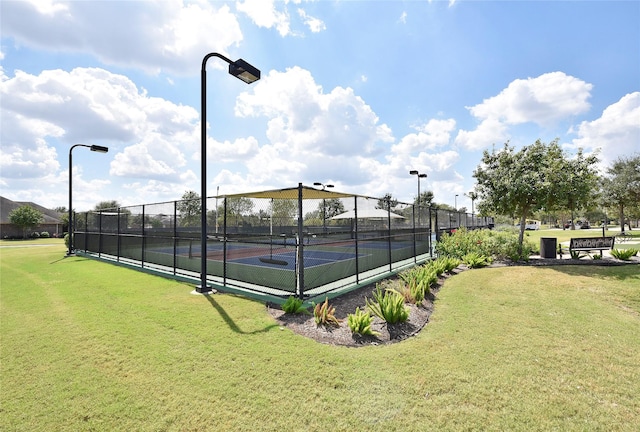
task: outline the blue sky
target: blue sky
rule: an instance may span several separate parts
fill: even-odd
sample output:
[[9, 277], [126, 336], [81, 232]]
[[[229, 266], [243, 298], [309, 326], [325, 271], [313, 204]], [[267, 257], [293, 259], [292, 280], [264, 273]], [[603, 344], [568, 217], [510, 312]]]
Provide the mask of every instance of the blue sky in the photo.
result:
[[80, 143], [109, 146], [108, 155], [77, 148], [73, 153], [74, 209], [86, 211], [102, 200], [118, 200], [123, 206], [177, 200], [188, 190], [200, 191], [200, 72], [203, 56], [212, 51], [247, 60], [262, 71], [261, 81], [248, 85], [227, 74], [227, 64], [213, 57], [207, 64], [208, 195], [289, 187], [317, 182], [335, 184], [335, 190], [373, 196], [388, 194], [408, 203], [416, 196], [416, 178], [408, 170], [427, 173], [420, 190], [433, 190], [437, 202], [453, 205], [472, 207], [464, 194], [474, 189], [473, 173], [484, 151], [508, 142], [516, 147], [557, 138], [568, 152], [599, 150], [603, 168], [619, 157], [640, 152], [640, 1], [284, 1], [248, 0], [237, 2], [207, 1], [1, 1], [0, 6], [1, 195], [16, 201], [33, 201], [49, 207], [68, 206], [69, 146]]

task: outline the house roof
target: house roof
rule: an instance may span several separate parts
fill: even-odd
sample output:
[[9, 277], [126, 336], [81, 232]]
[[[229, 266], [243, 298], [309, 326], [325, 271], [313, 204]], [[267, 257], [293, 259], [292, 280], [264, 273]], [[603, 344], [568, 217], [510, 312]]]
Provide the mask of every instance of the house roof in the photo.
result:
[[43, 224], [60, 224], [63, 222], [60, 220], [61, 214], [55, 211], [32, 202], [25, 202], [13, 201], [0, 196], [0, 223], [5, 224], [10, 224], [10, 213], [15, 209], [23, 206], [28, 205], [42, 213], [43, 217]]

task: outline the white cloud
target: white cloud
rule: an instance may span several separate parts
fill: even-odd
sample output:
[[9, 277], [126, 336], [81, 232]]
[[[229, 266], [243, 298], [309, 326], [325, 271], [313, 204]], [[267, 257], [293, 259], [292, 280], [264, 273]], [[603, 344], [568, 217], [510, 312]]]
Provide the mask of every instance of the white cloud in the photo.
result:
[[305, 25], [309, 28], [311, 32], [315, 33], [319, 33], [321, 31], [326, 30], [326, 26], [324, 22], [317, 18], [309, 16], [303, 9], [298, 9], [298, 14], [302, 19]]
[[227, 52], [229, 48], [238, 45], [243, 38], [238, 21], [227, 5], [207, 2], [160, 1], [152, 2], [97, 2], [81, 1], [57, 2], [25, 2], [12, 1], [3, 3], [1, 20], [3, 37], [13, 37], [17, 43], [41, 49], [73, 52], [90, 53], [106, 64], [138, 68], [152, 74], [168, 71], [178, 75], [192, 74], [202, 59], [202, 53], [213, 51]]
[[112, 168], [112, 175], [154, 178], [178, 175], [177, 168], [185, 165], [183, 150], [195, 149], [198, 114], [193, 108], [174, 104], [163, 99], [150, 97], [144, 92], [140, 92], [128, 78], [99, 69], [78, 68], [68, 72], [59, 70], [45, 71], [37, 76], [18, 71], [15, 76], [0, 83], [0, 93], [3, 102], [0, 111], [3, 117], [2, 140], [2, 151], [3, 177], [41, 178], [59, 169], [55, 148], [49, 141], [53, 139], [64, 143], [113, 141], [133, 145], [115, 156]]
[[604, 165], [607, 166], [620, 156], [628, 156], [640, 151], [640, 92], [634, 92], [623, 96], [620, 100], [604, 109], [601, 116], [597, 120], [581, 122], [577, 130], [578, 138], [574, 139], [569, 147], [574, 148], [582, 148], [586, 150], [601, 150], [599, 155]]
[[236, 4], [237, 10], [244, 13], [251, 18], [254, 23], [260, 27], [271, 28], [275, 27], [281, 36], [286, 36], [291, 33], [290, 24], [290, 18], [286, 9], [282, 11], [276, 10], [276, 2], [273, 0], [245, 0]]
[[438, 147], [447, 146], [450, 142], [451, 134], [455, 127], [456, 123], [454, 119], [441, 120], [433, 119], [424, 125], [417, 126], [418, 133], [409, 134], [403, 137], [398, 144], [394, 145], [391, 149], [393, 153], [405, 154], [409, 154], [417, 151], [432, 150]]
[[478, 150], [500, 141], [508, 136], [507, 130], [508, 126], [526, 123], [535, 123], [544, 127], [551, 127], [561, 121], [587, 112], [590, 107], [589, 101], [592, 85], [562, 72], [550, 72], [535, 78], [521, 79], [514, 80], [501, 92], [497, 95], [485, 100], [480, 104], [467, 108], [473, 116], [480, 120], [479, 126], [473, 131], [460, 130], [455, 142], [469, 149]]
[[237, 98], [236, 115], [253, 116], [262, 115], [268, 117], [267, 135], [272, 145], [285, 154], [287, 160], [325, 153], [333, 156], [342, 155], [370, 155], [378, 151], [378, 144], [392, 141], [390, 129], [385, 125], [378, 124], [379, 119], [367, 104], [349, 88], [336, 87], [329, 93], [324, 93], [321, 87], [317, 85], [309, 72], [298, 67], [294, 67], [283, 73], [272, 71], [255, 87], [253, 94], [243, 93]]

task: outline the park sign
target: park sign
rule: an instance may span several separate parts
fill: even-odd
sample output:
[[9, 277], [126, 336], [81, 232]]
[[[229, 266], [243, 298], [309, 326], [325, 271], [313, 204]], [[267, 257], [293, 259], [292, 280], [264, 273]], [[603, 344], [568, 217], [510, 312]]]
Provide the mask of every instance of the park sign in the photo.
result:
[[571, 238], [570, 243], [570, 250], [587, 251], [592, 250], [596, 250], [613, 249], [614, 243], [614, 237], [593, 237], [589, 238]]

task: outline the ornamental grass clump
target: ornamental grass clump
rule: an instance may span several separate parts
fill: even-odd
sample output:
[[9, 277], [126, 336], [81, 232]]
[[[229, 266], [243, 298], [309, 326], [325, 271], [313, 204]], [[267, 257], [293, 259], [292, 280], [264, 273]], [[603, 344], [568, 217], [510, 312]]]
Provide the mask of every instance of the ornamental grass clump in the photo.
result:
[[328, 302], [328, 298], [326, 298], [324, 303], [319, 304], [315, 305], [314, 310], [314, 317], [316, 325], [321, 325], [340, 326], [340, 320], [335, 317], [335, 307], [331, 306]]
[[415, 304], [420, 304], [430, 292], [431, 285], [437, 281], [437, 277], [432, 269], [425, 265], [422, 265], [400, 273], [399, 276], [403, 283], [399, 286], [398, 290], [407, 302]]
[[355, 312], [352, 314], [348, 314], [347, 320], [348, 326], [352, 332], [358, 334], [363, 335], [367, 335], [376, 336], [380, 334], [379, 332], [373, 331], [371, 327], [373, 322], [373, 318], [370, 312], [362, 310], [357, 306]]
[[463, 257], [463, 261], [467, 267], [472, 268], [480, 268], [485, 267], [489, 265], [491, 261], [491, 259], [483, 255], [473, 252], [471, 252]]
[[629, 249], [612, 249], [610, 252], [613, 257], [622, 260], [626, 261], [630, 260], [632, 256], [636, 256], [637, 255], [639, 251], [636, 249], [631, 248]]
[[374, 315], [380, 318], [389, 324], [395, 324], [401, 322], [405, 322], [409, 316], [409, 308], [405, 306], [404, 296], [395, 289], [389, 288], [382, 291], [380, 284], [376, 284], [376, 289], [373, 293], [373, 301], [366, 297], [366, 303], [368, 311]]
[[303, 305], [303, 300], [295, 297], [291, 296], [282, 304], [282, 309], [285, 313], [290, 314], [299, 314], [303, 313], [305, 314], [309, 314], [309, 312]]

